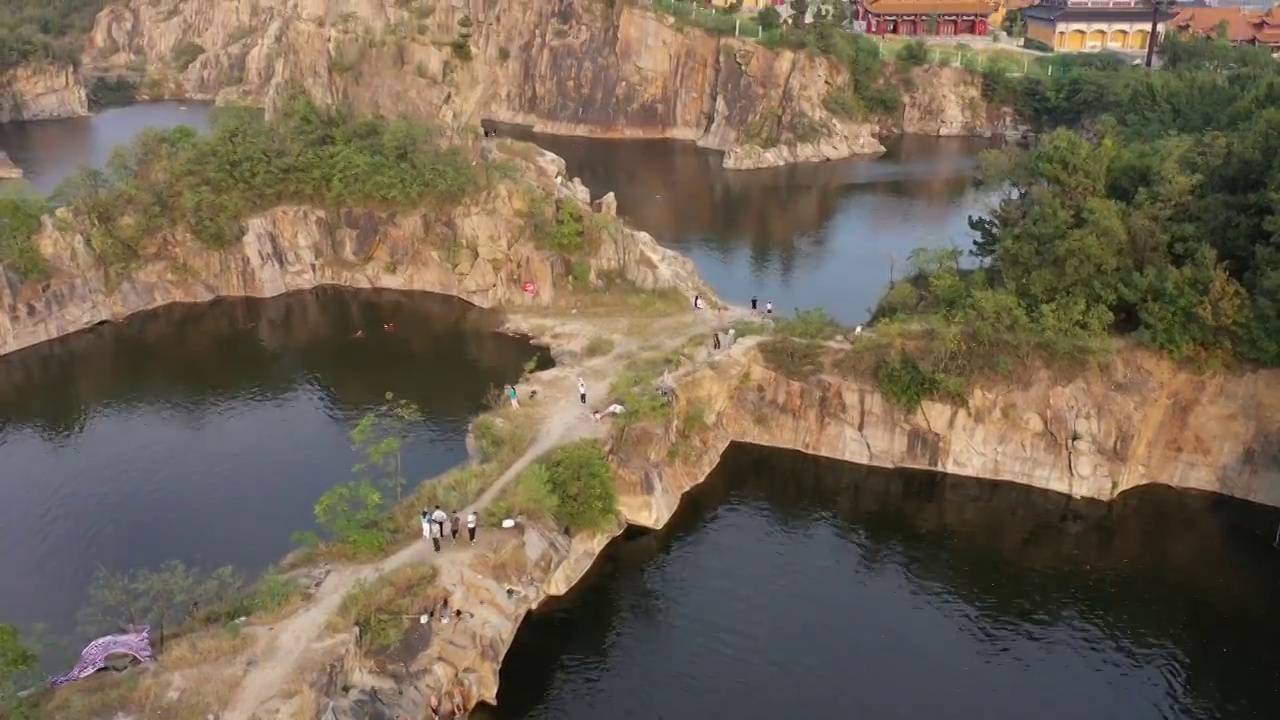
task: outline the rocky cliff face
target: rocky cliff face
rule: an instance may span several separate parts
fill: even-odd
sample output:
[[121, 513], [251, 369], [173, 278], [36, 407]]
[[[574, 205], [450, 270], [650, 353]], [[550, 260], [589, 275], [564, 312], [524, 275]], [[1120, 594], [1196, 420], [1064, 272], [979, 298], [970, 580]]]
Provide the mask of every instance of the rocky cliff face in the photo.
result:
[[708, 429], [699, 433], [686, 462], [668, 463], [667, 453], [680, 425], [625, 444], [623, 505], [628, 522], [653, 528], [665, 525], [683, 492], [702, 481], [731, 441], [790, 448], [847, 461], [883, 467], [906, 467], [1013, 482], [1081, 497], [1111, 500], [1127, 490], [1150, 482], [1213, 492], [1280, 507], [1280, 372], [1270, 370], [1234, 375], [1199, 375], [1140, 351], [1125, 352], [1103, 369], [1065, 382], [1045, 372], [1028, 383], [974, 389], [964, 409], [930, 401], [909, 415], [890, 404], [872, 382], [825, 376], [799, 383], [767, 368], [754, 348], [742, 347], [680, 380], [677, 417], [697, 407]]
[[525, 124], [545, 132], [608, 137], [664, 137], [689, 140], [726, 152], [726, 166], [738, 169], [883, 151], [876, 137], [881, 131], [955, 135], [989, 134], [999, 124], [982, 101], [975, 81], [958, 69], [937, 68], [917, 71], [901, 115], [884, 126], [847, 121], [824, 109], [827, 90], [844, 85], [846, 70], [813, 54], [780, 51], [679, 26], [671, 17], [604, 0], [559, 0], [547, 4], [499, 0], [133, 0], [102, 11], [90, 38], [90, 58], [100, 67], [117, 69], [141, 59], [148, 65], [148, 94], [268, 102], [290, 84], [300, 85], [322, 103], [347, 103], [364, 111], [434, 117], [461, 124], [487, 119]]
[[75, 68], [67, 64], [35, 64], [22, 66], [0, 73], [0, 123], [53, 119], [84, 116], [88, 114], [88, 99], [80, 74]]
[[[52, 268], [50, 280], [27, 283], [0, 266], [0, 355], [167, 303], [205, 301], [220, 296], [271, 296], [326, 284], [426, 291], [455, 295], [481, 306], [549, 304], [568, 280], [574, 262], [589, 264], [593, 277], [605, 273], [646, 289], [669, 288], [708, 293], [688, 258], [660, 247], [647, 233], [633, 231], [610, 219], [595, 224], [605, 226], [587, 257], [575, 260], [537, 248], [524, 214], [537, 194], [548, 193], [585, 205], [588, 199], [580, 183], [565, 181], [563, 160], [530, 146], [518, 145], [518, 156], [506, 158], [523, 166], [523, 177], [495, 182], [490, 189], [449, 212], [410, 211], [382, 213], [353, 209], [331, 212], [311, 207], [281, 207], [249, 219], [240, 245], [223, 252], [212, 251], [175, 232], [154, 239], [145, 263], [119, 277], [104, 270], [87, 241], [58, 219], [46, 218], [36, 242]], [[522, 290], [524, 282], [535, 282], [538, 294], [530, 297]]]
[[[749, 338], [709, 363], [673, 374], [677, 404], [670, 427], [635, 425], [614, 440], [612, 449], [622, 518], [631, 525], [661, 528], [672, 518], [683, 495], [706, 479], [731, 441], [782, 447], [874, 466], [915, 468], [1008, 481], [1073, 495], [1112, 500], [1126, 490], [1149, 482], [1212, 491], [1280, 507], [1280, 374], [1272, 371], [1222, 377], [1194, 375], [1160, 358], [1136, 352], [1120, 357], [1109, 368], [1065, 382], [1046, 374], [1020, 386], [974, 390], [965, 409], [931, 403], [908, 415], [890, 405], [872, 383], [824, 376], [798, 383], [768, 368]], [[470, 702], [495, 699], [500, 665], [525, 615], [549, 597], [564, 594], [585, 575], [614, 534], [569, 537], [531, 525], [506, 532], [500, 546], [441, 577], [441, 589], [458, 607], [479, 608], [475, 617], [416, 644], [409, 677], [392, 677], [376, 669], [380, 664], [348, 652], [328, 686], [395, 687], [395, 693], [356, 690], [337, 701], [338, 718], [362, 717], [356, 709], [381, 704], [389, 715], [420, 716], [430, 693], [462, 682]], [[1013, 518], [979, 532], [1023, 539], [1032, 529]], [[973, 518], [948, 517], [947, 493], [940, 493], [930, 518], [973, 529]], [[1138, 536], [1121, 541], [1126, 553], [1150, 552]], [[682, 425], [693, 414], [701, 418], [694, 432]], [[885, 500], [898, 496], [891, 488], [882, 488]]]

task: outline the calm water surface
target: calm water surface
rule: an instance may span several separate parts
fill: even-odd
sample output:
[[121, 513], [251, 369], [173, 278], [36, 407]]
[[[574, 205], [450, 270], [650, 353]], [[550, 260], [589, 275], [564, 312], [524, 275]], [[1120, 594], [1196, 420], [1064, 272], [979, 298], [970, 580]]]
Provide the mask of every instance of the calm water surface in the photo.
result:
[[955, 245], [968, 249], [972, 236], [966, 219], [989, 205], [992, 195], [971, 187], [980, 151], [993, 146], [990, 140], [905, 136], [889, 141], [886, 155], [744, 172], [723, 171], [720, 155], [685, 142], [599, 140], [539, 135], [504, 126], [502, 134], [531, 140], [565, 158], [569, 176], [580, 176], [595, 197], [614, 191], [620, 214], [664, 244], [691, 257], [702, 274], [727, 299], [744, 305], [754, 293], [762, 304], [773, 300], [777, 312], [791, 313], [794, 308], [824, 307], [840, 320], [851, 323], [864, 321], [894, 272], [900, 275], [913, 248]]
[[[982, 211], [992, 197], [971, 187], [979, 151], [991, 146], [991, 141], [961, 138], [902, 137], [889, 141], [886, 155], [747, 172], [725, 172], [720, 166], [721, 155], [683, 142], [598, 140], [536, 135], [515, 127], [503, 127], [503, 135], [529, 139], [566, 158], [569, 175], [581, 177], [595, 196], [614, 191], [622, 215], [665, 245], [689, 255], [706, 278], [729, 300], [745, 304], [753, 294], [785, 314], [796, 308], [824, 307], [843, 322], [863, 322], [893, 274], [902, 272], [911, 251], [919, 246], [970, 245], [967, 217]], [[152, 103], [105, 111], [90, 118], [0, 126], [0, 145], [25, 171], [33, 186], [47, 193], [81, 164], [104, 165], [114, 148], [148, 127], [208, 126], [211, 108], [203, 104]]]
[[362, 414], [390, 392], [421, 405], [426, 417], [406, 451], [406, 475], [411, 479], [429, 478], [464, 460], [466, 424], [481, 410], [488, 387], [516, 380], [536, 349], [523, 339], [491, 331], [493, 318], [457, 300], [428, 294], [324, 289], [265, 300], [224, 300], [205, 305], [169, 306], [0, 358], [0, 578], [0, 620], [29, 628], [43, 622], [58, 637], [69, 633], [96, 565], [123, 570], [178, 559], [207, 568], [233, 563], [251, 574], [280, 559], [289, 549], [289, 534], [313, 527], [312, 506], [324, 491], [350, 478], [355, 459], [347, 433]]
[[984, 720], [999, 718], [1154, 720], [1275, 718], [1280, 699], [1280, 551], [1270, 546], [1280, 512], [1225, 499], [1155, 487], [1128, 492], [1110, 506], [1003, 483], [874, 470], [783, 452], [735, 445], [665, 533], [636, 536], [613, 546], [595, 582], [557, 607], [527, 620], [503, 667], [499, 706], [489, 720], [674, 720], [717, 717]]
[[187, 124], [202, 131], [209, 126], [211, 106], [206, 103], [156, 102], [109, 109], [89, 117], [37, 122], [0, 124], [0, 147], [25, 173], [25, 180], [42, 193], [51, 192], [63, 179], [82, 166], [104, 167], [116, 147], [129, 142], [145, 128], [169, 128]]

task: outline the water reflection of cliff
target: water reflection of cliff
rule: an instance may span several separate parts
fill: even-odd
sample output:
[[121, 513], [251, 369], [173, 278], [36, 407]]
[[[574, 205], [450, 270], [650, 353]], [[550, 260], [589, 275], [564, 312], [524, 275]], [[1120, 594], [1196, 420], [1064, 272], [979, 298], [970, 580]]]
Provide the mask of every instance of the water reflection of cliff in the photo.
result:
[[503, 134], [528, 139], [565, 158], [569, 175], [580, 177], [596, 197], [612, 190], [618, 199], [620, 213], [664, 243], [680, 247], [696, 245], [722, 257], [746, 249], [755, 270], [776, 265], [782, 277], [790, 277], [800, 258], [824, 256], [827, 244], [838, 238], [832, 221], [843, 212], [854, 215], [839, 229], [872, 235], [897, 231], [905, 221], [922, 226], [945, 223], [953, 207], [969, 193], [978, 150], [989, 146], [989, 142], [965, 138], [903, 137], [891, 141], [886, 155], [744, 172], [723, 171], [719, 154], [686, 143], [642, 140], [602, 140], [536, 135], [517, 128], [503, 128]]
[[75, 431], [97, 407], [158, 402], [175, 404], [197, 414], [202, 406], [243, 392], [271, 398], [288, 392], [306, 380], [320, 386], [336, 409], [364, 407], [391, 391], [419, 403], [433, 416], [456, 417], [468, 414], [494, 378], [513, 378], [533, 351], [525, 340], [493, 331], [497, 317], [453, 298], [429, 294], [323, 288], [266, 299], [221, 299], [208, 304], [169, 306], [135, 316], [122, 323], [101, 326], [0, 358], [0, 423], [30, 424], [55, 432]]
[[[796, 622], [823, 627], [854, 642], [869, 635], [848, 630], [848, 624], [947, 619], [934, 630], [955, 630], [972, 641], [939, 641], [958, 673], [969, 663], [1011, 663], [1007, 678], [1019, 678], [1018, 665], [1051, 657], [1063, 663], [1031, 672], [1107, 672], [1104, 681], [1081, 680], [1082, 693], [1104, 688], [1141, 695], [1147, 681], [1169, 700], [1134, 700], [1133, 708], [1152, 708], [1140, 717], [1247, 718], [1268, 716], [1274, 709], [1280, 623], [1273, 617], [1280, 604], [1280, 554], [1270, 544], [1280, 512], [1227, 498], [1152, 486], [1128, 492], [1111, 504], [1078, 500], [1024, 486], [966, 478], [868, 468], [782, 450], [733, 445], [704, 484], [688, 495], [667, 529], [615, 541], [606, 554], [599, 580], [566, 607], [536, 614], [522, 629], [503, 666], [501, 706], [483, 718], [557, 717], [566, 696], [609, 704], [592, 696], [596, 682], [610, 693], [609, 674], [628, 674], [625, 665], [670, 661], [635, 638], [639, 630], [658, 632], [665, 651], [675, 639], [654, 629], [690, 621], [663, 598], [652, 569], [664, 566], [663, 579], [685, 578], [680, 591], [741, 623], [741, 632], [769, 636], [765, 627], [787, 626], [762, 616], [775, 608], [738, 597], [776, 594], [750, 586], [783, 584], [803, 596], [811, 591], [823, 613]], [[721, 647], [732, 645], [720, 625], [689, 637], [673, 653], [703, 644], [717, 648], [706, 655], [739, 661]], [[766, 567], [744, 585], [744, 563], [708, 553], [729, 547]], [[831, 533], [846, 540], [861, 567], [853, 574], [845, 557], [815, 558], [815, 554], [836, 552]], [[708, 692], [731, 686], [737, 674], [707, 667]], [[984, 702], [958, 693], [956, 718], [996, 717], [972, 712]], [[1080, 704], [1112, 709], [1105, 717], [1126, 717], [1126, 704], [1089, 696]], [[834, 666], [818, 684], [861, 679], [854, 667]], [[853, 614], [869, 598], [907, 608], [875, 608], [866, 618]], [[890, 717], [878, 696], [866, 699], [872, 716]], [[739, 520], [747, 514], [771, 517], [767, 530]], [[849, 617], [828, 614], [845, 599], [851, 603]], [[816, 717], [843, 718], [848, 709], [834, 706]], [[1057, 689], [1052, 681], [1043, 688], [1006, 688], [1015, 694]], [[901, 577], [912, 591], [883, 594]], [[731, 587], [715, 571], [723, 564], [738, 584]], [[655, 603], [659, 621], [636, 622]], [[1053, 708], [1045, 716], [1073, 717], [1071, 708]], [[881, 591], [867, 596], [852, 588], [878, 584]], [[935, 677], [921, 676], [922, 687], [936, 693]], [[700, 533], [729, 534], [716, 540], [694, 541]], [[776, 575], [786, 561], [804, 570]], [[706, 572], [710, 579], [689, 585], [688, 576]], [[808, 648], [783, 644], [779, 655]]]

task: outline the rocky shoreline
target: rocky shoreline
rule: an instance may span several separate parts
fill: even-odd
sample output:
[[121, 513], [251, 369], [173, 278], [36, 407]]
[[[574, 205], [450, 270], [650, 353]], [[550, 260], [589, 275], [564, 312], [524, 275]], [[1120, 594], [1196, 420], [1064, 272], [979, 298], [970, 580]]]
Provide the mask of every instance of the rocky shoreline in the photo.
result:
[[[49, 281], [23, 284], [7, 273], [0, 285], [0, 352], [8, 352], [168, 302], [199, 302], [221, 295], [272, 295], [326, 284], [422, 290], [447, 294], [510, 312], [507, 328], [532, 336], [553, 349], [561, 364], [526, 383], [543, 397], [572, 399], [574, 378], [584, 374], [593, 387], [604, 387], [638, 354], [680, 352], [668, 379], [676, 398], [670, 422], [634, 424], [609, 441], [618, 495], [619, 524], [610, 532], [567, 535], [539, 522], [522, 522], [514, 530], [487, 529], [483, 552], [447, 554], [435, 560], [438, 573], [432, 591], [472, 614], [465, 622], [411, 631], [398, 648], [399, 665], [364, 650], [357, 636], [325, 630], [333, 611], [356, 582], [375, 580], [393, 568], [432, 558], [419, 543], [375, 564], [321, 569], [313, 600], [237, 658], [218, 661], [234, 675], [259, 679], [237, 691], [223, 720], [280, 717], [303, 702], [289, 687], [331, 704], [336, 718], [361, 717], [375, 704], [391, 713], [421, 717], [430, 693], [462, 683], [469, 704], [496, 701], [501, 663], [526, 613], [577, 584], [625, 525], [663, 528], [686, 493], [703, 482], [731, 441], [781, 447], [888, 468], [909, 467], [1016, 482], [1067, 494], [1110, 500], [1131, 487], [1156, 482], [1280, 505], [1280, 372], [1264, 371], [1202, 376], [1142, 351], [1125, 351], [1107, 366], [1068, 380], [1043, 371], [1018, 381], [975, 387], [962, 407], [930, 402], [907, 414], [885, 399], [872, 378], [821, 374], [798, 381], [769, 366], [759, 346], [768, 339], [746, 336], [731, 350], [716, 354], [687, 341], [706, 336], [711, 321], [683, 312], [659, 318], [600, 317], [542, 310], [565, 288], [572, 269], [534, 245], [521, 218], [530, 200], [517, 183], [500, 183], [441, 218], [420, 213], [326, 212], [310, 207], [282, 207], [252, 218], [240, 246], [216, 254], [181, 236], [158, 238], [151, 258], [126, 279], [109, 277], [83, 239], [47, 220], [37, 243], [55, 270]], [[592, 278], [615, 277], [638, 289], [715, 297], [687, 259], [616, 221], [608, 196], [594, 205], [609, 231], [587, 260]], [[589, 200], [581, 184], [565, 177], [563, 160], [531, 146], [500, 141], [488, 147], [521, 162], [522, 181], [585, 205]], [[510, 481], [523, 466], [559, 443], [607, 432], [607, 424], [545, 424], [532, 448], [494, 484]], [[605, 357], [587, 358], [584, 345], [598, 336], [611, 338], [618, 349]], [[530, 298], [520, 287], [525, 280], [536, 281], [540, 292]], [[827, 345], [831, 352], [850, 352], [849, 340]], [[183, 683], [180, 672], [171, 679], [181, 699]], [[546, 418], [563, 417], [549, 406]]]

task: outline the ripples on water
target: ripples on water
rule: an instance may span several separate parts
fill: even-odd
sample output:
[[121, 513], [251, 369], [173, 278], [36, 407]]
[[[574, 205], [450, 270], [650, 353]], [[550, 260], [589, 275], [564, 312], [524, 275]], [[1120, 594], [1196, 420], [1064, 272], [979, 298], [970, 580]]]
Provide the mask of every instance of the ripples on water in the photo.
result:
[[406, 476], [412, 479], [431, 477], [464, 459], [466, 423], [481, 409], [488, 387], [516, 380], [535, 349], [525, 340], [492, 331], [494, 318], [454, 299], [425, 294], [324, 289], [263, 300], [222, 300], [206, 305], [170, 306], [0, 358], [0, 578], [22, 578], [0, 590], [0, 620], [28, 628], [41, 622], [61, 638], [74, 633], [74, 618], [97, 564], [121, 571], [178, 559], [208, 568], [230, 563], [254, 573], [286, 554], [291, 533], [313, 527], [312, 506], [323, 491], [350, 478], [356, 458], [349, 446], [349, 427], [389, 391], [420, 405], [426, 418], [405, 450]]
[[1280, 555], [1263, 536], [1280, 520], [1276, 511], [1224, 499], [1154, 487], [1132, 491], [1110, 506], [1002, 483], [874, 470], [782, 452], [735, 446], [664, 534], [635, 534], [614, 546], [592, 585], [525, 624], [504, 666], [497, 719], [855, 718], [863, 719], [1113, 718], [1117, 720], [1274, 717], [1280, 693]]

